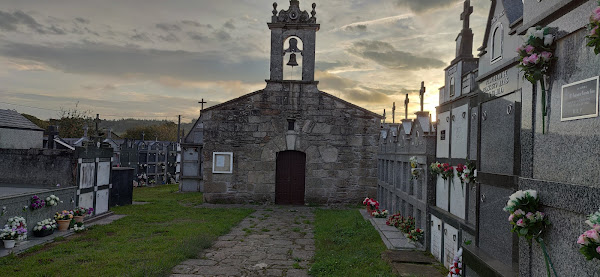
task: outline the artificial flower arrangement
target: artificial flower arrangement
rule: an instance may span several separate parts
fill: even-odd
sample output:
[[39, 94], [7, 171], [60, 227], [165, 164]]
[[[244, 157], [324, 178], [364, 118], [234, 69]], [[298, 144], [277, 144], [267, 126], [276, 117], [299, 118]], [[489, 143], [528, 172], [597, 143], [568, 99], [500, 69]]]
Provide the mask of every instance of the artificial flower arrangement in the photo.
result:
[[371, 210], [378, 210], [379, 208], [379, 202], [371, 198], [368, 198], [368, 197], [363, 200], [363, 205], [367, 206]]
[[530, 28], [526, 36], [526, 41], [524, 45], [518, 47], [517, 51], [519, 55], [519, 63], [518, 67], [524, 72], [524, 77], [534, 85], [539, 81], [541, 85], [542, 99], [542, 103], [541, 107], [542, 113], [542, 119], [543, 133], [545, 133], [545, 118], [547, 114], [546, 107], [546, 93], [544, 77], [548, 72], [554, 60], [556, 59], [553, 54], [554, 50], [554, 35], [550, 34], [550, 29], [547, 27], [543, 28], [539, 26], [534, 28]]
[[2, 230], [0, 230], [0, 239], [5, 240], [25, 240], [27, 237], [27, 227], [26, 220], [22, 217], [15, 216], [8, 219], [6, 224]]
[[586, 222], [592, 229], [589, 230], [580, 235], [577, 241], [577, 243], [581, 245], [580, 252], [585, 256], [587, 260], [591, 260], [596, 259], [600, 260], [600, 210], [589, 215]]
[[376, 218], [387, 218], [388, 214], [389, 214], [388, 210], [385, 209], [380, 211], [378, 210], [376, 210], [371, 213], [372, 216]]
[[76, 222], [73, 226], [73, 228], [72, 228], [74, 232], [79, 233], [85, 231], [85, 227], [83, 223], [79, 222]]
[[440, 162], [435, 162], [430, 165], [430, 171], [433, 176], [436, 176], [442, 173], [442, 164], [438, 163]]
[[442, 163], [442, 177], [445, 181], [446, 180], [450, 179], [451, 182], [454, 176], [454, 167], [450, 166], [448, 163], [444, 163], [443, 165]]
[[69, 220], [73, 219], [73, 211], [70, 211], [64, 210], [61, 212], [56, 212], [54, 216], [54, 219], [58, 221], [59, 220]]
[[73, 217], [74, 216], [84, 216], [91, 215], [95, 209], [91, 208], [77, 207], [76, 209], [72, 210]]
[[589, 47], [593, 47], [594, 48], [594, 52], [597, 56], [600, 52], [600, 1], [598, 1], [599, 8], [598, 6], [594, 11], [594, 12], [590, 17], [590, 22], [587, 26], [589, 33], [586, 37], [588, 40], [587, 46]]
[[55, 220], [50, 218], [41, 221], [36, 224], [33, 229], [33, 234], [36, 236], [41, 237], [46, 236], [53, 233], [56, 228], [57, 228], [57, 224]]
[[455, 254], [453, 259], [453, 263], [450, 265], [449, 272], [447, 276], [448, 277], [461, 277], [462, 275], [462, 254], [463, 250], [464, 249], [460, 248], [459, 249]]
[[415, 242], [418, 242], [422, 240], [424, 236], [424, 232], [422, 229], [418, 228], [417, 228], [412, 230], [408, 233], [408, 236], [406, 237]]
[[409, 160], [411, 168], [411, 180], [414, 179], [418, 179], [418, 178], [420, 175], [420, 169], [416, 167], [418, 167], [418, 163], [417, 158], [416, 156], [412, 156]]
[[[461, 182], [461, 183], [468, 184], [475, 181], [476, 176], [474, 175], [476, 174], [475, 165], [473, 162], [469, 162], [465, 165], [459, 164], [457, 167], [457, 172], [459, 172], [459, 178]], [[458, 169], [462, 167], [461, 171]]]
[[57, 206], [60, 201], [59, 197], [58, 197], [54, 195], [51, 195], [46, 198], [46, 204], [49, 206]]
[[36, 195], [34, 195], [33, 197], [32, 195], [30, 207], [33, 211], [34, 210], [44, 207], [46, 204], [46, 202], [42, 199], [40, 198]]
[[556, 275], [552, 262], [547, 252], [545, 244], [541, 236], [543, 232], [550, 224], [550, 222], [544, 213], [538, 210], [539, 202], [537, 191], [533, 190], [519, 190], [510, 196], [506, 206], [503, 210], [510, 213], [508, 219], [512, 226], [512, 232], [518, 233], [517, 235], [527, 238], [530, 242], [533, 238], [540, 245], [544, 254], [544, 258], [548, 275], [550, 277], [550, 266]]

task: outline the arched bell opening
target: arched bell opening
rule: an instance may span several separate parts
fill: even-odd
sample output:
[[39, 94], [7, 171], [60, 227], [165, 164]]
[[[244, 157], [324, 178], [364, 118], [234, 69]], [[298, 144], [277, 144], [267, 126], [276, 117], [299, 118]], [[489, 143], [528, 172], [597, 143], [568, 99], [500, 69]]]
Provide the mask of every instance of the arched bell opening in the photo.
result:
[[283, 80], [302, 80], [302, 67], [303, 61], [302, 50], [304, 49], [302, 40], [296, 36], [290, 36], [284, 41], [283, 48], [284, 49], [283, 54], [284, 55], [283, 62]]

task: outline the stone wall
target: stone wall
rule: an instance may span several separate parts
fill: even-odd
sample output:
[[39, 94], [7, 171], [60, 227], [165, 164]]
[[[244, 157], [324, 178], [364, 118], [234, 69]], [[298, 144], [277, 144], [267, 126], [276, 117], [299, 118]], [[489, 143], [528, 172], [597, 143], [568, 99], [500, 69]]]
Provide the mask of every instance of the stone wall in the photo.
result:
[[[205, 200], [209, 202], [275, 202], [275, 184], [276, 154], [281, 151], [292, 150], [304, 152], [306, 156], [305, 203], [359, 203], [366, 196], [375, 196], [377, 184], [377, 150], [380, 116], [318, 90], [315, 82], [293, 81], [268, 82], [266, 89], [239, 98], [211, 108], [204, 111], [200, 119], [203, 124], [203, 185]], [[233, 174], [212, 174], [212, 152], [233, 152]], [[293, 130], [288, 130], [289, 122], [293, 121]]]
[[75, 185], [76, 163], [74, 159], [73, 151], [67, 150], [39, 149], [30, 149], [26, 150], [16, 149], [0, 149], [0, 164], [2, 164], [2, 169], [0, 169], [0, 184], [9, 184], [17, 186], [55, 188], [57, 184], [61, 184], [62, 187]]

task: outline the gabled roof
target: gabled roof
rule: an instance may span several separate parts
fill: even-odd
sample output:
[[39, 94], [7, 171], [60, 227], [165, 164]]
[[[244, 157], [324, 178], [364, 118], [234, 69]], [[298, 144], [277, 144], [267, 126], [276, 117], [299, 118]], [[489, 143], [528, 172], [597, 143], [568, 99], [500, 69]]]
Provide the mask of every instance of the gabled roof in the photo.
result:
[[11, 110], [4, 110], [0, 109], [0, 128], [6, 128], [26, 130], [44, 131], [42, 129], [33, 123], [22, 115], [15, 111]]

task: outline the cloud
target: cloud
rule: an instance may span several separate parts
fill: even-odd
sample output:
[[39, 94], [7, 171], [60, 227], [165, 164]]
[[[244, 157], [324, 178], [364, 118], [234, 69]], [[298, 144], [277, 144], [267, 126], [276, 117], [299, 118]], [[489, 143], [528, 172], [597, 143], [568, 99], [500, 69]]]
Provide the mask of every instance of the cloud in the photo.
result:
[[406, 6], [413, 11], [417, 13], [422, 13], [433, 10], [444, 8], [453, 5], [461, 0], [397, 0], [395, 4], [402, 6]]
[[229, 51], [192, 52], [179, 50], [175, 51], [168, 50], [146, 49], [130, 46], [120, 46], [85, 41], [75, 44], [50, 45], [15, 43], [0, 44], [0, 55], [8, 57], [38, 62], [67, 73], [110, 76], [119, 77], [134, 77], [154, 80], [162, 76], [175, 76], [179, 79], [186, 80], [228, 80], [235, 79], [248, 82], [255, 82], [268, 76], [269, 62], [267, 58], [235, 57]]
[[75, 21], [79, 23], [85, 24], [89, 24], [90, 22], [90, 20], [79, 17], [78, 17], [74, 19], [76, 20]]
[[161, 30], [169, 32], [176, 31], [181, 31], [181, 27], [176, 24], [163, 23], [160, 23], [156, 24], [156, 27]]
[[232, 30], [236, 28], [234, 24], [233, 23], [233, 19], [231, 19], [225, 23], [224, 26], [225, 28], [232, 29]]
[[326, 72], [316, 71], [315, 76], [319, 83], [319, 85], [324, 91], [331, 90], [335, 91], [340, 98], [345, 99], [351, 102], [355, 101], [363, 103], [385, 103], [390, 101], [388, 95], [379, 91], [370, 88], [365, 86], [361, 86], [357, 81]]
[[61, 29], [53, 25], [48, 28], [37, 22], [34, 18], [27, 14], [21, 11], [16, 11], [12, 13], [0, 11], [0, 29], [6, 31], [17, 31], [19, 25], [23, 25], [39, 34], [65, 34], [64, 30]]
[[364, 25], [360, 24], [358, 25], [351, 25], [346, 27], [345, 30], [348, 31], [365, 32], [367, 31], [367, 25]]
[[214, 32], [214, 36], [218, 39], [222, 41], [225, 41], [231, 39], [231, 35], [224, 30], [219, 30]]
[[182, 20], [181, 23], [183, 23], [183, 24], [195, 27], [203, 27], [211, 29], [214, 27], [210, 24], [203, 24], [196, 22], [198, 21], [188, 20]]
[[130, 36], [129, 38], [136, 41], [148, 42], [152, 42], [152, 41], [147, 33], [143, 32], [139, 32], [136, 30], [132, 30], [134, 31], [134, 35]]
[[363, 40], [354, 43], [347, 51], [360, 57], [373, 61], [390, 69], [405, 70], [412, 70], [436, 68], [440, 68], [445, 66], [445, 63], [439, 59], [427, 57], [420, 57], [407, 52], [396, 50], [394, 46], [386, 42], [380, 41]]
[[326, 71], [331, 70], [337, 68], [343, 67], [347, 67], [352, 65], [353, 64], [347, 61], [339, 61], [339, 60], [334, 62], [320, 61], [316, 61], [316, 65], [315, 66], [317, 70]]
[[178, 42], [180, 41], [178, 37], [174, 34], [173, 33], [169, 33], [169, 34], [165, 36], [161, 35], [159, 35], [159, 38], [164, 41], [171, 42]]

